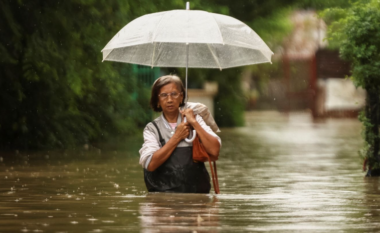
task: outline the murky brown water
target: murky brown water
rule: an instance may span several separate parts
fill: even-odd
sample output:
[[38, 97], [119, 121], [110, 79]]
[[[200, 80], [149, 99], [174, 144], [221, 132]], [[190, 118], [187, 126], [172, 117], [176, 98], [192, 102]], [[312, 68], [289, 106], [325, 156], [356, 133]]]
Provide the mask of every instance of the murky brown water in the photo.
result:
[[338, 119], [312, 123], [307, 113], [292, 114], [287, 117], [277, 113], [249, 113], [247, 117], [247, 127], [231, 129], [222, 129], [223, 146], [217, 168], [222, 195], [164, 194], [147, 194], [143, 181], [142, 170], [138, 163], [138, 145], [142, 143], [139, 138], [126, 142], [129, 151], [81, 151], [74, 155], [61, 152], [57, 154], [45, 153], [43, 157], [35, 155], [28, 156], [19, 154], [12, 161], [4, 154], [0, 159], [0, 232], [241, 232], [264, 231], [293, 232], [368, 232], [380, 230], [380, 201], [379, 180], [375, 178], [364, 178], [364, 173], [360, 172], [361, 162], [357, 152], [362, 144], [360, 136], [361, 127], [357, 120]]

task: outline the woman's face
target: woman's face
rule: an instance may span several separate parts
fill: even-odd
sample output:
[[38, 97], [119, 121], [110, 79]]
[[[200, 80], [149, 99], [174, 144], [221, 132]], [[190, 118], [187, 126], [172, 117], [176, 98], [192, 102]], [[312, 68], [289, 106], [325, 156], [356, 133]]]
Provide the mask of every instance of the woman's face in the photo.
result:
[[179, 105], [182, 103], [183, 99], [183, 95], [177, 87], [178, 86], [174, 83], [169, 83], [161, 88], [159, 92], [159, 104], [163, 110], [164, 114], [176, 113], [179, 109]]

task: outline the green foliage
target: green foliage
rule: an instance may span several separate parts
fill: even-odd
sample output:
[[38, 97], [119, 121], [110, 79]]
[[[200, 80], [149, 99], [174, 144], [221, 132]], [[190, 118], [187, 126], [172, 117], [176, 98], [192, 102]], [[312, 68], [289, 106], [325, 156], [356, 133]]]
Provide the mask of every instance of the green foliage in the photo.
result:
[[380, 34], [379, 21], [380, 23], [380, 3], [376, 1], [371, 1], [370, 3], [364, 4], [360, 2], [355, 3], [349, 11], [342, 9], [330, 9], [324, 12], [323, 16], [329, 21], [336, 20], [329, 25], [329, 41], [339, 45], [341, 54], [344, 59], [354, 62], [353, 71], [354, 80], [358, 87], [359, 86], [365, 87], [366, 82], [378, 85], [380, 81], [375, 77], [380, 69], [380, 64], [379, 60], [380, 56], [379, 50], [380, 42], [379, 38]]
[[366, 143], [364, 154], [369, 163], [369, 169], [376, 169], [380, 168], [380, 159], [379, 155], [380, 139], [379, 135], [380, 115], [380, 50], [380, 2], [375, 0], [370, 1], [358, 1], [352, 4], [351, 8], [345, 10], [336, 8], [327, 10], [322, 14], [330, 24], [329, 29], [329, 40], [340, 48], [341, 57], [352, 62], [352, 79], [356, 85], [364, 88], [367, 92], [366, 106], [359, 118], [364, 127], [363, 136]]
[[295, 7], [313, 9], [319, 11], [328, 9], [333, 8], [337, 8], [342, 9], [350, 7], [352, 3], [354, 3], [362, 0], [333, 0], [335, 1], [329, 0], [317, 0], [319, 1], [313, 0], [299, 0]]
[[218, 93], [215, 99], [215, 119], [218, 124], [224, 127], [244, 126], [244, 113], [246, 101], [244, 94], [241, 87], [241, 69], [237, 68], [233, 68], [231, 69], [225, 70], [219, 73], [219, 75], [213, 77], [218, 77], [219, 81], [219, 88]]
[[[80, 143], [105, 139], [116, 134], [130, 134], [146, 123], [148, 117], [146, 92], [133, 76], [129, 65], [112, 63], [101, 63], [101, 49], [107, 42], [125, 23], [144, 12], [139, 12], [132, 8], [140, 9], [137, 3], [129, 3], [125, 1], [97, 1], [83, 0], [61, 1], [16, 1], [11, 0], [0, 2], [0, 20], [1, 36], [0, 51], [2, 52], [0, 68], [0, 86], [2, 91], [0, 95], [0, 148], [34, 149], [41, 148], [72, 147]], [[142, 94], [136, 99], [130, 94], [137, 91]]]

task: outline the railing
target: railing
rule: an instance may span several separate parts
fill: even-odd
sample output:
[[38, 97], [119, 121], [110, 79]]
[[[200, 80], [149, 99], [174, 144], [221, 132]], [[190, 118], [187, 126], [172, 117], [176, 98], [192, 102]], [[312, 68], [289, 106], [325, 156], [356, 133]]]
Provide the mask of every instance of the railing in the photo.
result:
[[156, 79], [160, 77], [160, 68], [156, 67], [152, 68], [147, 66], [137, 65], [133, 65], [133, 72], [136, 76], [138, 80], [138, 82], [142, 83], [145, 87], [149, 87], [150, 88]]

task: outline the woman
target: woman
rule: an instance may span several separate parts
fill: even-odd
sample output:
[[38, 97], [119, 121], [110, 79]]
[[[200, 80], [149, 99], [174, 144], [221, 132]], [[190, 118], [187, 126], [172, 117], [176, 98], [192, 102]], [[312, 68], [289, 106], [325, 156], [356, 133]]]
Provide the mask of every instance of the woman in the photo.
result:
[[[194, 162], [192, 159], [192, 143], [187, 143], [184, 139], [188, 137], [190, 130], [195, 129], [206, 150], [210, 156], [218, 156], [220, 148], [221, 142], [220, 138], [208, 127], [200, 116], [194, 116], [192, 109], [179, 110], [184, 106], [185, 92], [183, 84], [177, 76], [171, 75], [163, 76], [156, 80], [152, 88], [150, 104], [154, 111], [163, 113], [152, 122], [147, 124], [144, 130], [144, 143], [140, 151], [140, 163], [144, 168], [144, 177], [145, 183], [149, 192], [171, 192], [194, 193], [209, 193], [211, 187], [209, 175], [203, 162]], [[187, 122], [182, 119], [186, 116]]]

